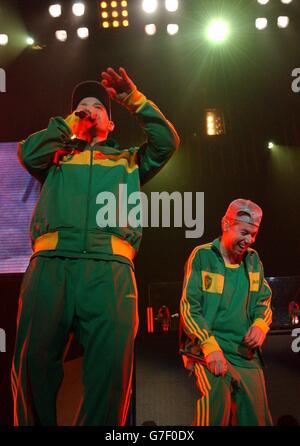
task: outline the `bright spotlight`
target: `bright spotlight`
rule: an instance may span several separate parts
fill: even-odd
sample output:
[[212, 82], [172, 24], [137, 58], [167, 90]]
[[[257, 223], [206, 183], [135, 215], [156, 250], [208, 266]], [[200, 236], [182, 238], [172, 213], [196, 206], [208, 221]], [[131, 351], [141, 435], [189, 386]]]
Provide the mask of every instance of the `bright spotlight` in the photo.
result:
[[63, 30], [57, 30], [55, 33], [56, 38], [60, 41], [63, 42], [65, 42], [67, 39], [67, 31]]
[[29, 45], [33, 45], [34, 43], [34, 39], [31, 37], [27, 37], [26, 39], [26, 43]]
[[257, 18], [255, 22], [255, 25], [258, 30], [262, 30], [266, 28], [267, 28], [268, 22], [267, 18]]
[[266, 5], [269, 1], [270, 0], [257, 0], [258, 3], [262, 5]]
[[147, 35], [155, 35], [156, 31], [156, 25], [154, 24], [147, 24], [145, 27], [145, 31]]
[[277, 24], [279, 28], [286, 28], [289, 24], [289, 17], [285, 16], [279, 16], [277, 19]]
[[78, 16], [83, 16], [85, 12], [85, 5], [83, 3], [79, 2], [73, 4], [72, 9], [74, 15], [80, 17]]
[[165, 0], [165, 6], [166, 10], [170, 12], [174, 12], [178, 10], [178, 0]]
[[207, 38], [212, 41], [219, 42], [223, 41], [228, 37], [229, 33], [229, 29], [228, 25], [224, 20], [220, 19], [216, 19], [211, 22], [207, 30]]
[[60, 4], [54, 4], [49, 6], [49, 12], [52, 17], [56, 18], [60, 16], [61, 16], [62, 10], [62, 9]]
[[8, 35], [4, 34], [0, 34], [0, 45], [3, 46], [7, 45], [8, 41]]
[[77, 34], [80, 39], [87, 39], [89, 36], [89, 29], [86, 27], [82, 27], [77, 29]]
[[280, 1], [284, 4], [289, 4], [293, 1], [291, 0], [282, 0]]
[[271, 140], [268, 144], [268, 149], [270, 149], [270, 150], [274, 148], [275, 145]]
[[174, 35], [178, 33], [179, 29], [179, 25], [177, 24], [168, 24], [167, 27], [167, 33], [170, 35]]
[[142, 7], [144, 11], [145, 12], [150, 14], [151, 13], [155, 12], [157, 8], [158, 4], [157, 0], [143, 0]]

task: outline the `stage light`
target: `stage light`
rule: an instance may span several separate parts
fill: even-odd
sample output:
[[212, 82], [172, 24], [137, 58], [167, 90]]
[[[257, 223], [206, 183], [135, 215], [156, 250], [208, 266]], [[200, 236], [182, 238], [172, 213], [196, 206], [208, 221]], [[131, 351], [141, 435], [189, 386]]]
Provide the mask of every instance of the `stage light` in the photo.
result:
[[224, 119], [223, 114], [220, 110], [216, 109], [207, 109], [206, 112], [206, 134], [209, 136], [215, 136], [225, 134], [225, 123]]
[[65, 30], [57, 30], [55, 33], [55, 35], [57, 39], [58, 40], [62, 42], [65, 42], [67, 39], [67, 31]]
[[291, 0], [282, 0], [280, 1], [284, 4], [289, 4], [293, 1]]
[[142, 7], [144, 11], [145, 12], [151, 14], [149, 13], [154, 13], [156, 11], [158, 4], [157, 0], [143, 0]]
[[26, 39], [26, 43], [29, 45], [33, 45], [34, 43], [34, 39], [31, 37], [27, 37]]
[[270, 150], [274, 148], [275, 146], [275, 144], [271, 141], [269, 142], [268, 143], [268, 149], [270, 149]]
[[179, 25], [177, 24], [168, 24], [167, 27], [167, 33], [170, 35], [174, 35], [178, 33], [179, 29]]
[[178, 0], [165, 0], [165, 6], [166, 10], [170, 12], [174, 12], [178, 10]]
[[258, 30], [262, 30], [267, 28], [268, 22], [267, 18], [257, 18], [255, 22], [255, 25]]
[[279, 16], [277, 19], [277, 24], [279, 28], [286, 28], [289, 24], [289, 17], [285, 16]]
[[99, 3], [100, 9], [100, 13], [102, 21], [100, 23], [103, 28], [108, 28], [112, 27], [116, 28], [121, 27], [128, 27], [129, 25], [127, 5], [128, 4], [126, 0], [118, 1], [113, 1], [109, 2], [103, 1]]
[[52, 17], [56, 18], [60, 16], [61, 16], [62, 10], [62, 9], [60, 4], [54, 4], [49, 6], [49, 12]]
[[257, 0], [258, 3], [262, 5], [266, 5], [269, 1], [270, 0]]
[[72, 10], [74, 15], [79, 17], [84, 15], [85, 11], [85, 5], [83, 3], [79, 2], [78, 3], [74, 3], [72, 6]]
[[82, 27], [77, 29], [77, 34], [80, 39], [87, 39], [89, 36], [89, 29], [86, 27]]
[[225, 40], [228, 37], [229, 33], [229, 27], [228, 25], [224, 20], [220, 19], [216, 19], [211, 22], [207, 30], [207, 38], [212, 41], [216, 42], [220, 42]]
[[147, 35], [155, 35], [156, 31], [156, 25], [154, 24], [147, 24], [145, 27], [145, 31]]
[[0, 45], [3, 46], [7, 45], [8, 41], [8, 35], [4, 34], [0, 34]]

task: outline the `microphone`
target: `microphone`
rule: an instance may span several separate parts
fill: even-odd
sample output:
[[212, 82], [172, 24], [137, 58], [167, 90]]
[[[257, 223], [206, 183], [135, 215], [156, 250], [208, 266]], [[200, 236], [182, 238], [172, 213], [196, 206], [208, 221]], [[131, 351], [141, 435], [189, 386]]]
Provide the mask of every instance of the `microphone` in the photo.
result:
[[85, 118], [89, 120], [90, 122], [94, 122], [95, 121], [95, 117], [94, 119], [90, 114], [83, 110], [79, 111], [77, 111], [73, 114], [81, 119], [85, 119]]

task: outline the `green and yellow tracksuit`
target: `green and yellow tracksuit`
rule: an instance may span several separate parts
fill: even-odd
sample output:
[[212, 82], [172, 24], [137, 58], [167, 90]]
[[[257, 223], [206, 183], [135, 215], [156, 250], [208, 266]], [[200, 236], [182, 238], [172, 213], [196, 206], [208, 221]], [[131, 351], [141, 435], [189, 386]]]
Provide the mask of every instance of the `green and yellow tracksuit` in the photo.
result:
[[[140, 184], [144, 184], [159, 171], [170, 158], [178, 146], [180, 140], [175, 130], [156, 106], [135, 89], [125, 100], [123, 105], [137, 117], [148, 138], [142, 146], [123, 149], [114, 144], [107, 142], [90, 146], [84, 141], [73, 138], [70, 129], [62, 117], [51, 118], [47, 129], [34, 134], [20, 144], [19, 157], [25, 168], [42, 183], [42, 188], [31, 223], [31, 234], [33, 254], [22, 283], [19, 304], [17, 336], [12, 372], [12, 386], [14, 398], [15, 425], [56, 425], [56, 398], [63, 376], [62, 362], [70, 333], [74, 332], [84, 348], [83, 374], [84, 396], [75, 421], [78, 425], [124, 425], [130, 400], [133, 357], [133, 345], [138, 325], [137, 304], [137, 294], [133, 266], [133, 261], [140, 244], [142, 233], [141, 227], [132, 227], [128, 224], [100, 228], [97, 223], [97, 213], [100, 208], [97, 199], [99, 193], [106, 192], [116, 198], [116, 215], [124, 204], [124, 197], [119, 197], [120, 185], [127, 188], [127, 195], [140, 190]], [[126, 203], [128, 214], [133, 205]]]
[[[256, 251], [249, 248], [240, 265], [226, 265], [220, 251], [220, 240], [216, 239], [211, 243], [199, 246], [194, 249], [186, 264], [183, 291], [180, 306], [181, 321], [180, 340], [180, 348], [186, 368], [194, 371], [200, 396], [197, 402], [195, 424], [200, 426], [236, 424], [243, 425], [271, 425], [272, 422], [268, 407], [260, 351], [248, 349], [242, 341], [251, 326], [257, 326], [266, 334], [272, 321], [271, 300], [271, 291], [264, 277], [263, 266]], [[228, 373], [223, 377], [215, 376], [205, 368], [205, 358], [209, 353], [222, 351], [228, 362]]]

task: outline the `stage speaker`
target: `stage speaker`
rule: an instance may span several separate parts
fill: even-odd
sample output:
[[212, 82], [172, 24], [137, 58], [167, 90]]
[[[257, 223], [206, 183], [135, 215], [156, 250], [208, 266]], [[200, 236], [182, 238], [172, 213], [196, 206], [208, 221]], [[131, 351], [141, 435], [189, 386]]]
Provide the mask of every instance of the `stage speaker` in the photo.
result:
[[[173, 332], [141, 334], [136, 343], [135, 376], [135, 411], [136, 425], [155, 424], [160, 426], [169, 425], [191, 425], [193, 421], [197, 394], [193, 376], [189, 377], [178, 355], [178, 334]], [[291, 335], [291, 330], [270, 332], [264, 345], [263, 354], [265, 365], [265, 376], [270, 408], [273, 417], [274, 425], [300, 425], [300, 353], [294, 353], [291, 348], [291, 344], [294, 339]]]

